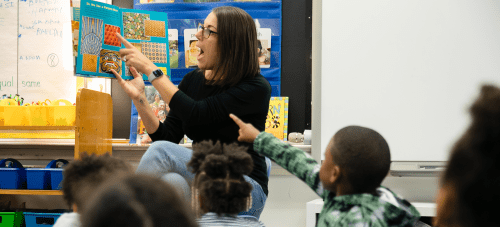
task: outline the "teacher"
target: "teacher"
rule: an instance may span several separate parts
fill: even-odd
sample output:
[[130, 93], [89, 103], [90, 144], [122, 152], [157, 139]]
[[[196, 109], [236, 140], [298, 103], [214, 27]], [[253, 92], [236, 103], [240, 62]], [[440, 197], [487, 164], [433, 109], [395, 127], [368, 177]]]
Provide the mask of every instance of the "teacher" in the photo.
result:
[[[119, 52], [134, 76], [134, 80], [124, 81], [119, 74], [113, 72], [122, 88], [130, 96], [140, 115], [149, 135], [154, 142], [145, 153], [138, 166], [137, 171], [155, 174], [170, 182], [182, 190], [188, 199], [191, 190], [189, 186], [194, 179], [194, 175], [186, 165], [192, 155], [192, 151], [177, 144], [186, 135], [196, 143], [206, 140], [219, 141], [223, 143], [236, 143], [248, 147], [248, 153], [253, 157], [254, 169], [245, 179], [253, 186], [252, 197], [252, 207], [249, 211], [239, 214], [248, 214], [259, 218], [264, 206], [268, 192], [268, 180], [265, 159], [254, 151], [252, 144], [237, 141], [239, 128], [229, 116], [231, 112], [240, 117], [243, 121], [248, 122], [261, 131], [264, 131], [271, 93], [269, 82], [260, 74], [256, 26], [251, 16], [240, 8], [232, 7], [219, 7], [213, 9], [202, 24], [198, 25], [197, 45], [201, 53], [197, 56], [198, 68], [186, 74], [177, 88], [147, 57], [122, 37], [118, 35], [125, 48]], [[156, 118], [147, 101], [144, 90], [145, 86], [140, 73], [149, 75], [149, 80], [171, 108], [163, 124]]]

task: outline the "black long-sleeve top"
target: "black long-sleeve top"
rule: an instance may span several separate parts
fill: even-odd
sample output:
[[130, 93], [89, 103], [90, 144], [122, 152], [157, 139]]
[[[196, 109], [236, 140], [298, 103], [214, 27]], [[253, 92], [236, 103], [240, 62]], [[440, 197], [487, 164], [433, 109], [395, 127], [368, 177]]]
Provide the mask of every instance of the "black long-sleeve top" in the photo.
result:
[[178, 144], [185, 134], [196, 143], [206, 140], [219, 141], [223, 143], [231, 143], [236, 142], [240, 145], [248, 147], [248, 152], [252, 157], [254, 164], [254, 168], [249, 176], [261, 185], [266, 195], [268, 194], [268, 180], [265, 159], [254, 151], [252, 144], [239, 142], [237, 139], [239, 135], [239, 128], [236, 124], [229, 116], [231, 112], [247, 123], [250, 123], [260, 131], [264, 131], [271, 93], [271, 87], [268, 81], [261, 75], [249, 79], [245, 79], [234, 86], [228, 88], [212, 85], [207, 85], [205, 77], [201, 70], [197, 69], [185, 75], [178, 87], [179, 91], [174, 94], [169, 104], [170, 110], [166, 119], [153, 134], [149, 134], [152, 141], [165, 140]]

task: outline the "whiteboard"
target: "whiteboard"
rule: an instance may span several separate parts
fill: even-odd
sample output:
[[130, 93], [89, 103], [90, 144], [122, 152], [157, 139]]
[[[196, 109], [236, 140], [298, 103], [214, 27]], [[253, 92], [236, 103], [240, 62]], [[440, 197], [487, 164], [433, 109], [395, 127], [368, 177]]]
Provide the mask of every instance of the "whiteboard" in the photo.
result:
[[65, 99], [73, 103], [76, 99], [76, 80], [73, 73], [72, 38], [70, 15], [70, 2], [66, 0], [37, 1], [33, 0], [1, 0], [0, 6], [0, 50], [0, 94], [14, 95], [18, 94], [24, 98], [25, 103], [48, 100]]
[[[313, 137], [319, 134], [322, 153], [335, 132], [348, 125], [358, 125], [371, 128], [382, 134], [389, 144], [393, 161], [446, 161], [452, 145], [466, 129], [470, 122], [468, 109], [479, 93], [480, 85], [487, 82], [500, 86], [500, 1], [454, 0], [353, 0], [349, 1], [331, 0], [322, 0], [321, 5], [321, 33], [315, 32], [313, 27], [313, 34], [320, 37], [313, 37], [313, 48], [320, 48], [320, 59], [313, 57], [313, 61], [320, 61], [320, 72], [312, 78], [320, 76], [321, 85], [313, 89], [313, 98], [315, 89], [320, 89], [320, 107], [316, 109], [313, 101], [313, 123], [315, 116], [319, 116], [320, 132], [316, 132], [313, 124]], [[315, 40], [321, 40], [321, 45], [314, 44]]]

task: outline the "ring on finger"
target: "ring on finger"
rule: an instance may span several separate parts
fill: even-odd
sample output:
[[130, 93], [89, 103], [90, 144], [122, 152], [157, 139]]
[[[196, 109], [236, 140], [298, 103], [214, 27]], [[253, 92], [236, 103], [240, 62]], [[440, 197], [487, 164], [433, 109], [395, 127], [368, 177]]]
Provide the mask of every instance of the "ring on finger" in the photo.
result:
[[125, 62], [127, 61], [126, 56], [123, 57], [123, 58], [124, 63]]

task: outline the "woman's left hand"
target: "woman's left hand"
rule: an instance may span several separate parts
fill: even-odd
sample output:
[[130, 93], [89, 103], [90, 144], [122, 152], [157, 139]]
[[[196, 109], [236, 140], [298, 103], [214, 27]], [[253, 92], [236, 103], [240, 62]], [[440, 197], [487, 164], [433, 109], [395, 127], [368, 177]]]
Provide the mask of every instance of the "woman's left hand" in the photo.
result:
[[119, 52], [122, 58], [122, 60], [127, 64], [125, 65], [129, 67], [133, 67], [139, 72], [148, 75], [157, 68], [156, 67], [146, 56], [145, 56], [136, 48], [129, 42], [118, 33], [117, 32], [117, 36], [120, 41], [124, 44], [125, 48], [120, 50]]

